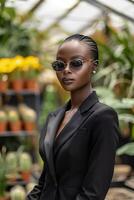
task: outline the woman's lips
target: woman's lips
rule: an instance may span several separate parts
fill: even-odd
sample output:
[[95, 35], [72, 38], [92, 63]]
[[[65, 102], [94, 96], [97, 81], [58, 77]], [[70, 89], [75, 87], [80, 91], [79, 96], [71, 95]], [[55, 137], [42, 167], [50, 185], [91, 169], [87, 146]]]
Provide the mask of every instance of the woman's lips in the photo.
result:
[[74, 81], [74, 79], [66, 78], [62, 78], [62, 82], [66, 85], [72, 84]]

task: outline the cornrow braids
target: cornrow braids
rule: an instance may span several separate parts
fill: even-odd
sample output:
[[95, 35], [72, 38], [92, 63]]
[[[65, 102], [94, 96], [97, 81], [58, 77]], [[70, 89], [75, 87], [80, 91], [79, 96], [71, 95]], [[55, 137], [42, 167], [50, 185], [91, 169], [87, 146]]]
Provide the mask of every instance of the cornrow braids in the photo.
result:
[[98, 63], [98, 49], [97, 44], [91, 37], [79, 34], [75, 34], [73, 35], [72, 35], [66, 38], [63, 42], [63, 43], [69, 41], [73, 40], [77, 40], [82, 42], [86, 44], [89, 48], [89, 50], [92, 55], [93, 60], [97, 67]]

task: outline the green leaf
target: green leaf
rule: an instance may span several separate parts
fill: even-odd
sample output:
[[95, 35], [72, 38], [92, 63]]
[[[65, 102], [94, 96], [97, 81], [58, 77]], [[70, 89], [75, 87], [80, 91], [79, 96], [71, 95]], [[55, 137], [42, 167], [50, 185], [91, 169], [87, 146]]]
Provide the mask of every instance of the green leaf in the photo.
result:
[[116, 152], [117, 155], [119, 156], [124, 154], [132, 156], [134, 155], [134, 142], [131, 142], [131, 143], [123, 145], [122, 147], [118, 148], [118, 150]]

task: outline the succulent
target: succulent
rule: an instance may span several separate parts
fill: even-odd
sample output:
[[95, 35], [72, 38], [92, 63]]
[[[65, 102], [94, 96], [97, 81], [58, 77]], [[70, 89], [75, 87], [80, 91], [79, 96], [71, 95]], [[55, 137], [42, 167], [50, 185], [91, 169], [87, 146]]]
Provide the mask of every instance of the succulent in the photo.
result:
[[23, 104], [19, 105], [19, 109], [18, 107], [21, 116], [24, 121], [29, 122], [27, 121], [31, 122], [35, 122], [37, 117], [37, 115], [35, 111], [31, 108], [30, 108], [27, 106]]
[[12, 173], [17, 171], [18, 165], [17, 155], [16, 152], [8, 152], [6, 156], [6, 160], [8, 169], [8, 173]]
[[17, 185], [13, 187], [10, 192], [10, 196], [11, 200], [25, 200], [26, 198], [26, 193], [23, 187], [19, 185]]
[[1, 110], [0, 111], [0, 122], [6, 122], [7, 120], [7, 115], [5, 111]]
[[9, 111], [8, 112], [8, 121], [10, 122], [14, 122], [19, 121], [20, 118], [18, 112], [14, 109]]
[[24, 171], [22, 172], [26, 171], [24, 172], [29, 171], [30, 171], [32, 167], [32, 160], [29, 154], [25, 152], [24, 152], [20, 154], [19, 161], [19, 167], [20, 171]]

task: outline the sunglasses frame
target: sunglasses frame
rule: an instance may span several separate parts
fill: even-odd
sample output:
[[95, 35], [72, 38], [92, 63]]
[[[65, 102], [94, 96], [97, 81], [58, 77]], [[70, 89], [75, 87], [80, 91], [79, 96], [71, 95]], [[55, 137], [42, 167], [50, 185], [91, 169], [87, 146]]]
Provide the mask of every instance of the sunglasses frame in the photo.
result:
[[[83, 66], [84, 62], [89, 61], [89, 59], [83, 59], [77, 58], [72, 60], [71, 60], [67, 63], [64, 62], [60, 60], [55, 60], [55, 61], [51, 63], [52, 67], [55, 71], [63, 71], [66, 67], [68, 63], [69, 65], [69, 67], [74, 70], [78, 70], [79, 69]], [[55, 66], [54, 68], [54, 63], [57, 62], [58, 62], [58, 61], [64, 64], [64, 65], [63, 69], [57, 70]], [[79, 66], [75, 67], [71, 66], [72, 65], [70, 63], [75, 60], [78, 60], [82, 62], [83, 63]]]

